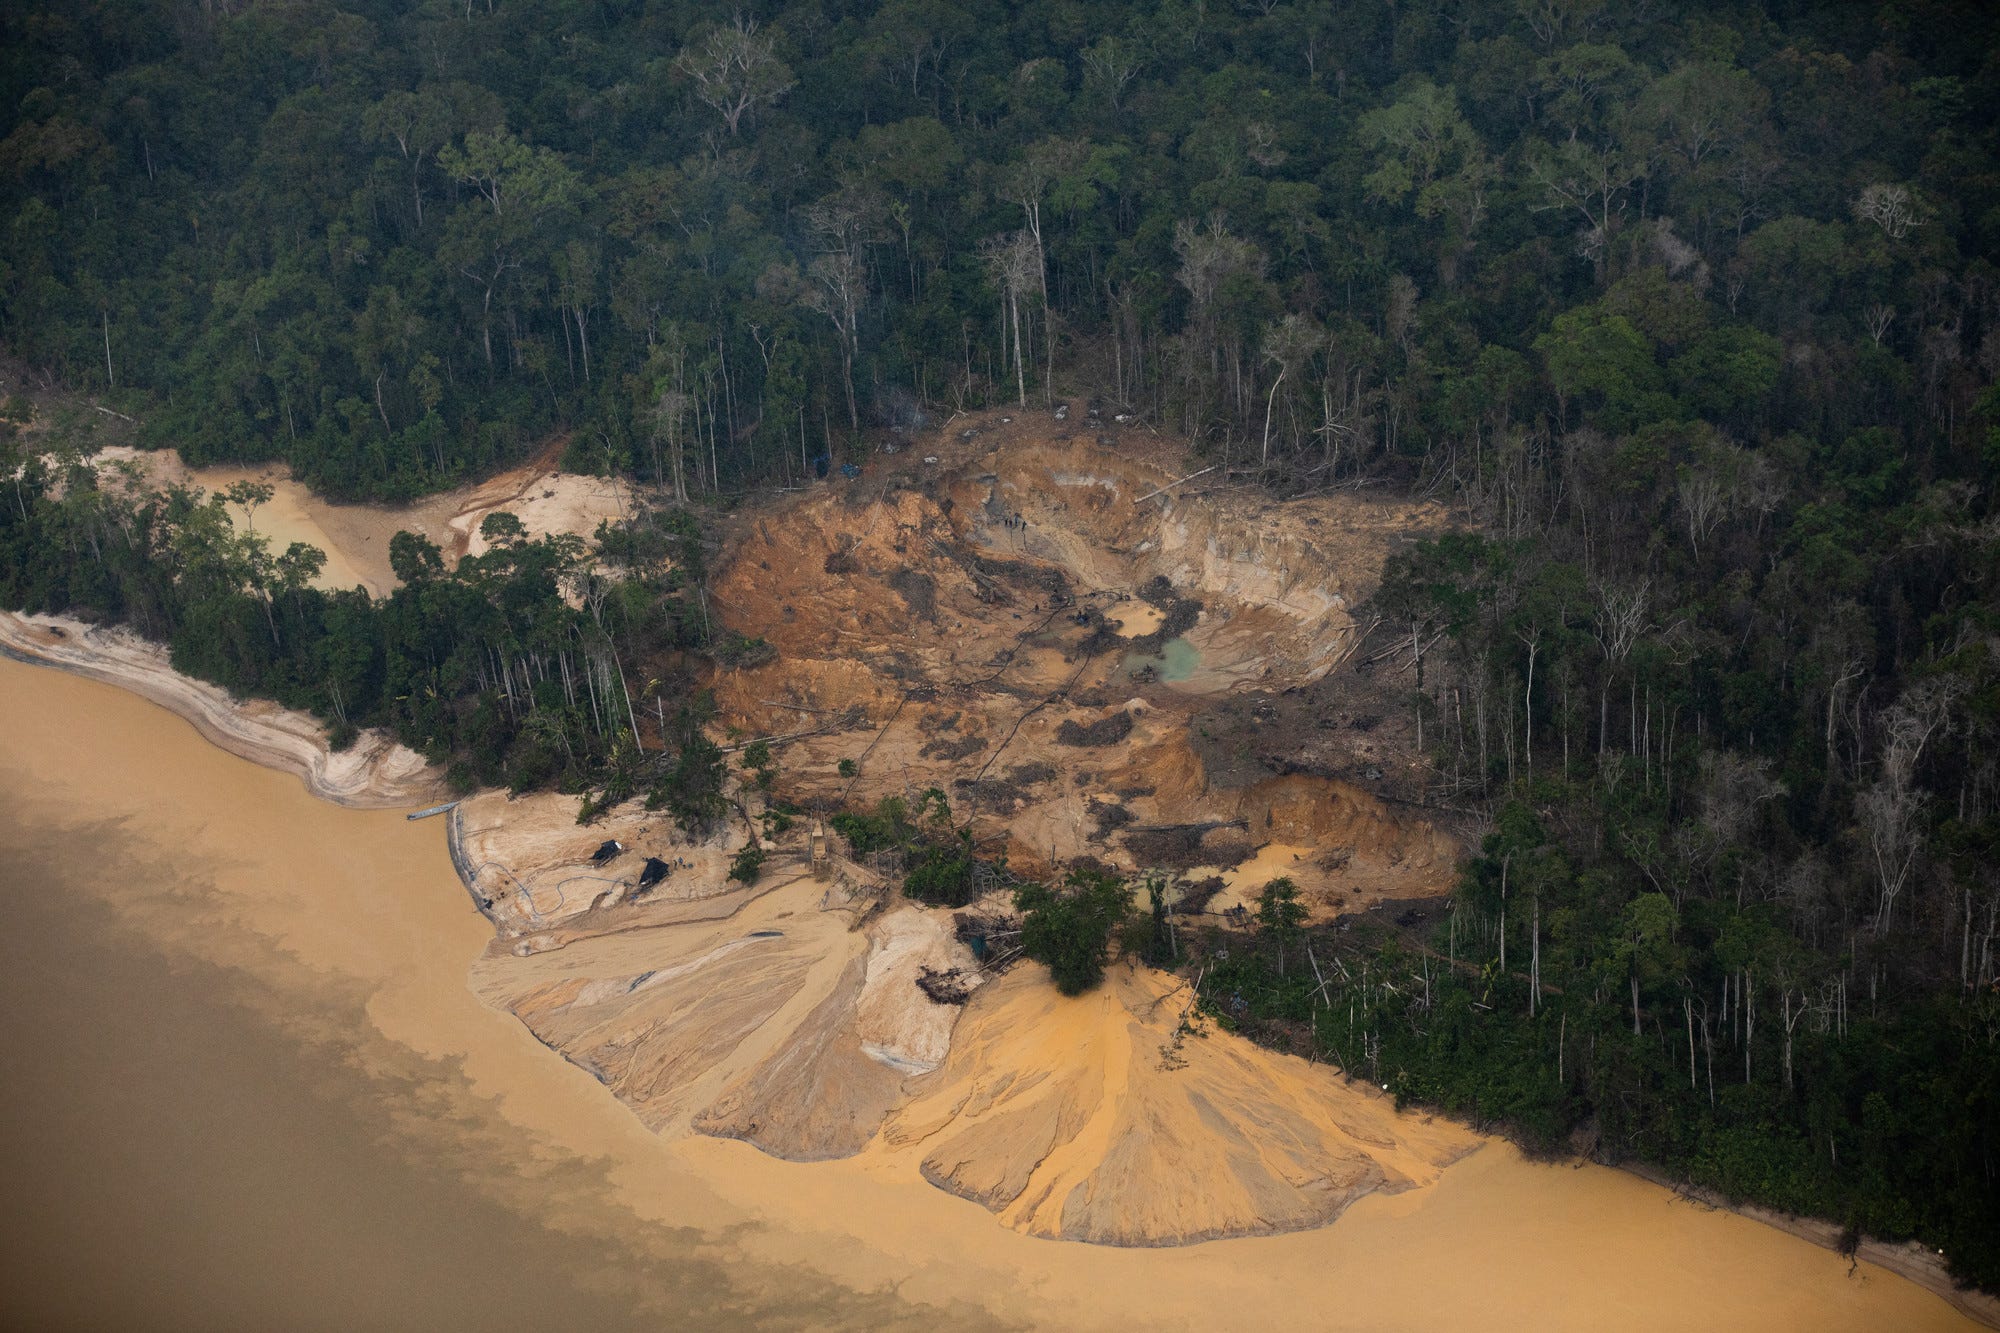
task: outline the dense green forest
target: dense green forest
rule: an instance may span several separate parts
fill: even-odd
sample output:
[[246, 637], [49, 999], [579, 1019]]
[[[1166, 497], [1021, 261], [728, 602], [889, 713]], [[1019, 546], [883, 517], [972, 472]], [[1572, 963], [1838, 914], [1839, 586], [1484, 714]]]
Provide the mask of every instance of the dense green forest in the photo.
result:
[[[10, 352], [134, 415], [193, 462], [279, 458], [331, 494], [402, 497], [475, 475], [564, 430], [573, 467], [630, 472], [696, 501], [783, 482], [930, 412], [1090, 393], [1194, 438], [1239, 477], [1281, 488], [1392, 486], [1449, 500], [1465, 528], [1393, 562], [1376, 609], [1414, 658], [1406, 704], [1437, 773], [1431, 795], [1492, 829], [1438, 930], [1305, 937], [1276, 904], [1266, 943], [1203, 973], [1214, 1012], [1267, 1034], [1300, 1031], [1349, 1069], [1549, 1146], [1582, 1129], [1607, 1156], [1639, 1156], [1731, 1193], [1938, 1245], [1964, 1276], [2000, 1286], [2000, 503], [2000, 283], [2000, 15], [1978, 3], [1698, 3], [1134, 0], [709, 6], [552, 0], [30, 1], [0, 14], [0, 335]], [[449, 574], [413, 545], [408, 585], [382, 605], [308, 590], [297, 557], [234, 550], [191, 496], [122, 508], [31, 467], [0, 502], [0, 590], [11, 604], [116, 614], [172, 641], [185, 667], [349, 721], [388, 721], [477, 778], [645, 789], [610, 711], [657, 707], [700, 787], [699, 707], [671, 691], [634, 702], [616, 656], [709, 641], [686, 575], [626, 559], [615, 592], [576, 611], [554, 594], [585, 554], [519, 540]]]
[[[413, 533], [397, 533], [389, 550], [400, 586], [379, 601], [360, 588], [330, 592], [312, 586], [325, 554], [300, 542], [279, 553], [255, 528], [255, 511], [270, 489], [246, 482], [218, 495], [176, 486], [155, 493], [107, 479], [72, 455], [16, 461], [0, 512], [0, 606], [124, 623], [169, 647], [175, 668], [243, 695], [270, 698], [324, 718], [336, 748], [345, 748], [363, 726], [382, 726], [449, 771], [455, 786], [594, 788], [594, 809], [644, 791], [692, 825], [713, 818], [721, 784], [716, 748], [699, 734], [704, 706], [686, 664], [687, 649], [727, 654], [731, 640], [714, 634], [699, 602], [705, 554], [694, 524], [683, 514], [653, 515], [601, 529], [594, 545], [569, 536], [530, 537], [512, 514], [493, 513], [482, 526], [492, 549], [446, 568], [440, 548]], [[638, 736], [667, 751], [668, 765], [648, 764]], [[250, 526], [239, 530], [225, 505], [246, 502]], [[641, 660], [662, 667], [662, 678], [632, 680]]]

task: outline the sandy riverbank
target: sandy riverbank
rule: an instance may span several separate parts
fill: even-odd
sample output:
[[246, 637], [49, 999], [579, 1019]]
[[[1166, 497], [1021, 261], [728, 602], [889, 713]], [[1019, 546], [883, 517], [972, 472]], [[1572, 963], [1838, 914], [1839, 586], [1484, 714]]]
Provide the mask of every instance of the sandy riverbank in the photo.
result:
[[443, 795], [442, 776], [419, 755], [378, 731], [364, 732], [346, 751], [329, 750], [325, 730], [315, 719], [263, 700], [242, 701], [218, 687], [173, 671], [166, 650], [123, 627], [101, 628], [70, 618], [0, 612], [0, 654], [26, 663], [51, 667], [128, 690], [184, 718], [209, 742], [237, 757], [298, 777], [315, 797], [353, 808], [396, 808], [420, 803]]
[[1024, 965], [978, 988], [963, 1006], [932, 1001], [917, 984], [922, 968], [973, 968], [944, 911], [865, 896], [859, 921], [849, 903], [809, 877], [776, 878], [709, 898], [658, 902], [491, 946], [474, 971], [474, 989], [583, 1069], [663, 1136], [695, 1132], [743, 1140], [788, 1161], [860, 1158], [914, 1185], [921, 1181], [978, 1204], [1023, 1235], [1124, 1246], [1169, 1246], [1322, 1227], [1365, 1196], [1423, 1188], [1483, 1141], [1460, 1126], [1397, 1111], [1379, 1090], [1193, 1022], [1189, 988], [1174, 976], [1125, 964], [1090, 996], [1062, 998], [1038, 965]]

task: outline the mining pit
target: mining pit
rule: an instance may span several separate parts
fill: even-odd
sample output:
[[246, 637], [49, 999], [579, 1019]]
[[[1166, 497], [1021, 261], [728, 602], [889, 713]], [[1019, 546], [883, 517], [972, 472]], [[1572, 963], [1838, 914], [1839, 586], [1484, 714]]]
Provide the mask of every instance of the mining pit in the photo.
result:
[[[1410, 805], [1422, 789], [1406, 758], [1392, 780], [1401, 733], [1344, 728], [1340, 712], [1398, 712], [1393, 687], [1346, 670], [1364, 631], [1355, 618], [1395, 544], [1443, 525], [1438, 508], [1341, 494], [1278, 502], [1250, 489], [1172, 483], [1195, 466], [1148, 432], [1079, 438], [990, 415], [961, 421], [854, 478], [748, 507], [733, 521], [710, 601], [731, 630], [766, 639], [777, 653], [762, 667], [718, 673], [713, 684], [725, 725], [749, 736], [824, 730], [783, 746], [779, 793], [810, 809], [860, 806], [941, 789], [988, 852], [1033, 875], [1087, 856], [1121, 869], [1221, 873], [1277, 845], [1301, 850], [1281, 864], [1317, 917], [1362, 909], [1377, 899], [1443, 892], [1455, 869], [1457, 841]], [[1248, 700], [1317, 713], [1305, 728], [1278, 722], [1279, 706], [1223, 707]], [[1159, 835], [1208, 824], [1198, 838]], [[838, 775], [843, 758], [859, 769], [851, 781]]]
[[[1186, 980], [1120, 964], [1098, 993], [1065, 1001], [1033, 965], [1007, 971], [1011, 884], [1083, 863], [1164, 875], [1181, 924], [1239, 926], [1271, 878], [1291, 877], [1314, 920], [1448, 891], [1460, 841], [1432, 818], [1404, 727], [1408, 683], [1356, 660], [1368, 627], [1357, 618], [1394, 546], [1445, 525], [1438, 507], [1344, 493], [1280, 501], [1252, 487], [1222, 485], [1173, 444], [1143, 429], [1072, 432], [1044, 412], [965, 416], [846, 477], [746, 502], [725, 518], [707, 605], [724, 630], [769, 644], [757, 665], [707, 668], [719, 740], [772, 739], [778, 776], [769, 795], [744, 787], [722, 832], [696, 841], [632, 801], [579, 828], [573, 796], [480, 794], [454, 812], [454, 847], [498, 935], [474, 973], [477, 991], [605, 1085], [656, 1131], [733, 1137], [793, 1160], [883, 1154], [1029, 1234], [1128, 1245], [1170, 1244], [1324, 1224], [1363, 1194], [1422, 1186], [1475, 1142], [1460, 1130], [1396, 1115], [1378, 1093], [1199, 1025]], [[897, 868], [880, 857], [853, 857], [838, 836], [816, 866], [809, 851], [816, 822], [935, 788], [984, 861], [983, 895], [959, 916], [904, 900]], [[732, 857], [755, 839], [768, 859], [755, 888], [725, 878]], [[759, 830], [757, 806], [801, 811], [775, 839]], [[670, 872], [641, 887], [647, 857]], [[607, 839], [626, 850], [593, 864]]]

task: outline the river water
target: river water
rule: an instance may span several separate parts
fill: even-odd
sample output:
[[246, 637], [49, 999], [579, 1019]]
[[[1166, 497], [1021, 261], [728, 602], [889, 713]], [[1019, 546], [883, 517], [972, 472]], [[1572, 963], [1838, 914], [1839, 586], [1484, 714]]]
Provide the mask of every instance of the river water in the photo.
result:
[[[562, 1151], [507, 1121], [450, 1056], [441, 1058], [384, 1035], [406, 1001], [383, 982], [403, 967], [402, 950], [446, 925], [460, 974], [486, 933], [452, 876], [438, 822], [408, 826], [400, 815], [343, 810], [308, 798], [297, 782], [212, 750], [173, 716], [106, 687], [0, 661], [0, 883], [10, 928], [0, 980], [0, 1061], [8, 1072], [0, 1098], [0, 1327], [140, 1329], [481, 1329], [876, 1326], [904, 1322], [908, 1312], [778, 1267], [748, 1267], [699, 1228], [641, 1220], [618, 1203], [600, 1162]], [[326, 929], [302, 929], [296, 907], [328, 919]], [[269, 895], [287, 905], [273, 914], [253, 901]]]
[[452, 876], [439, 825], [315, 802], [296, 781], [213, 750], [179, 719], [113, 688], [0, 660], [0, 889], [9, 928], [0, 981], [0, 1181], [0, 1327], [35, 1329], [443, 1329], [1161, 1327], [1919, 1328], [1968, 1326], [1936, 1296], [1750, 1221], [1697, 1208], [1621, 1173], [1530, 1165], [1498, 1143], [1451, 1169], [1433, 1189], [1365, 1199], [1330, 1229], [1172, 1250], [1116, 1250], [1038, 1241], [1004, 1230], [985, 1211], [872, 1163], [780, 1164], [736, 1142], [658, 1140], [596, 1084], [469, 993], [465, 972], [491, 934]]

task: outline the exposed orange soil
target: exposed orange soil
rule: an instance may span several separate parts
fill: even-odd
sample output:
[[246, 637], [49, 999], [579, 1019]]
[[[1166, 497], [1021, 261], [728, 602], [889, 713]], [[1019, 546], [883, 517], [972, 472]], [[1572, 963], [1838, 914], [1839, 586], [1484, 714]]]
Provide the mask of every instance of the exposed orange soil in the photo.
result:
[[[735, 519], [710, 599], [730, 628], [768, 639], [777, 658], [757, 669], [719, 673], [714, 683], [725, 723], [747, 734], [783, 734], [839, 724], [838, 733], [804, 738], [783, 750], [784, 792], [810, 802], [858, 804], [939, 787], [991, 848], [1032, 872], [1088, 855], [1131, 870], [1148, 866], [1147, 829], [1216, 823], [1181, 860], [1192, 868], [1279, 842], [1312, 850], [1287, 869], [1318, 916], [1445, 889], [1455, 868], [1456, 842], [1353, 783], [1295, 773], [1242, 784], [1213, 782], [1193, 742], [1216, 697], [1244, 689], [1284, 690], [1324, 677], [1358, 641], [1357, 613], [1395, 542], [1443, 523], [1436, 507], [1339, 495], [1278, 503], [1250, 490], [1157, 491], [1195, 468], [1158, 439], [1134, 433], [1083, 438], [991, 415], [958, 423], [860, 477], [755, 507]], [[1183, 635], [1191, 668], [1182, 679], [1148, 679], [1138, 640], [1160, 628], [1162, 609], [1138, 596], [1155, 579], [1200, 608]], [[1131, 731], [1108, 746], [1062, 744], [1062, 727], [1101, 724], [1125, 712]], [[860, 765], [852, 784], [837, 777], [843, 758]]]

